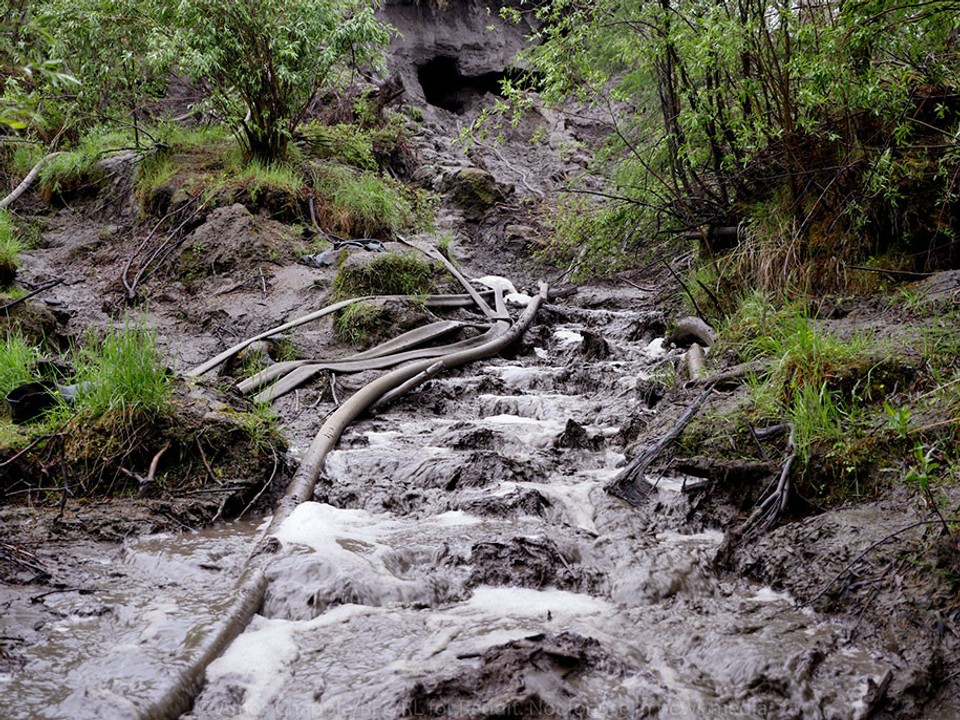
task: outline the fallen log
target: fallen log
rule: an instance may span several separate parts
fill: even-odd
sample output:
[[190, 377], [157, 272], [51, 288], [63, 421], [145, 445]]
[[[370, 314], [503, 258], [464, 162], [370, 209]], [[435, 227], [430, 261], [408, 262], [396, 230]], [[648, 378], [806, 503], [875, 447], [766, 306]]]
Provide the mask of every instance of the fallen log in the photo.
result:
[[0, 210], [7, 209], [22, 195], [27, 191], [36, 180], [46, 163], [58, 156], [64, 154], [63, 152], [55, 152], [47, 155], [38, 161], [21, 182], [15, 189], [0, 201]]

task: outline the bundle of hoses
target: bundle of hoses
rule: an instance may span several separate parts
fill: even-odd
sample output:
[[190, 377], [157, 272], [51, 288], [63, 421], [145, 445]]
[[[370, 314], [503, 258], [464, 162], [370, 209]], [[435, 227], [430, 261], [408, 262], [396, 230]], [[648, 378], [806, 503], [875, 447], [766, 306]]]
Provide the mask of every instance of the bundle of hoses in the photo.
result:
[[[160, 697], [138, 710], [138, 717], [151, 720], [172, 720], [188, 710], [202, 686], [205, 669], [247, 625], [262, 605], [267, 585], [264, 570], [269, 553], [266, 543], [297, 505], [311, 499], [326, 458], [343, 432], [358, 416], [376, 403], [410, 390], [441, 371], [493, 356], [519, 339], [531, 323], [547, 294], [547, 285], [541, 282], [539, 294], [533, 297], [516, 321], [510, 320], [502, 290], [494, 290], [495, 311], [484, 301], [476, 302], [491, 323], [489, 329], [479, 337], [439, 347], [410, 350], [414, 346], [450, 331], [449, 321], [403, 335], [366, 352], [338, 362], [365, 363], [364, 369], [394, 368], [361, 388], [328, 416], [316, 435], [280, 502], [257, 550], [252, 554], [235, 586], [233, 604], [224, 612], [222, 621], [197, 645], [194, 655], [179, 672], [178, 680]], [[202, 375], [255, 342], [276, 335], [347, 306], [358, 299], [336, 304], [250, 338], [187, 373], [190, 377]], [[251, 389], [278, 376], [275, 370], [269, 377], [263, 376], [247, 387]], [[305, 363], [325, 370], [337, 363]], [[475, 302], [477, 297], [475, 291], [468, 293]], [[282, 368], [280, 373], [302, 367]]]

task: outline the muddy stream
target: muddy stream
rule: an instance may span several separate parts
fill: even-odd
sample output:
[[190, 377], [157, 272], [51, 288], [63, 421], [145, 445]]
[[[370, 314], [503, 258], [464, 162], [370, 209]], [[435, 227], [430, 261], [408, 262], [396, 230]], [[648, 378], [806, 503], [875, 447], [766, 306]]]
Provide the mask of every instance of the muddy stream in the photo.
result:
[[[636, 435], [636, 423], [652, 417], [646, 381], [663, 366], [666, 351], [650, 312], [580, 308], [576, 300], [547, 307], [515, 356], [476, 364], [431, 384], [351, 427], [329, 459], [314, 501], [301, 505], [279, 530], [280, 549], [269, 563], [267, 600], [252, 623], [207, 670], [205, 684], [187, 718], [377, 718], [416, 717], [487, 718], [854, 718], [868, 715], [873, 692], [892, 666], [847, 642], [845, 629], [765, 587], [718, 579], [710, 564], [723, 535], [690, 522], [683, 477], [657, 477], [657, 497], [641, 510], [628, 507], [602, 490], [625, 460], [624, 445]], [[234, 581], [267, 522], [259, 519], [190, 534], [143, 537], [117, 546], [90, 547], [77, 570], [88, 580], [80, 590], [50, 594], [36, 602], [36, 615], [23, 608], [4, 618], [4, 634], [29, 636], [22, 671], [0, 677], [5, 706], [0, 715], [12, 718], [131, 718], [169, 688], [177, 668], [190, 660], [231, 604]]]

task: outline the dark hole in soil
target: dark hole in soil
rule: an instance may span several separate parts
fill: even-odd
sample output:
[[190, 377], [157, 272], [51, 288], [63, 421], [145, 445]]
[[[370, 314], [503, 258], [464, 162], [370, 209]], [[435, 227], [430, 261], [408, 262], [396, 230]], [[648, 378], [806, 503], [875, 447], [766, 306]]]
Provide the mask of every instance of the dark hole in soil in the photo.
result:
[[418, 68], [418, 78], [428, 103], [458, 114], [462, 114], [471, 101], [487, 93], [500, 95], [500, 83], [509, 74], [504, 72], [490, 72], [475, 76], [462, 76], [455, 58], [444, 56], [434, 58]]

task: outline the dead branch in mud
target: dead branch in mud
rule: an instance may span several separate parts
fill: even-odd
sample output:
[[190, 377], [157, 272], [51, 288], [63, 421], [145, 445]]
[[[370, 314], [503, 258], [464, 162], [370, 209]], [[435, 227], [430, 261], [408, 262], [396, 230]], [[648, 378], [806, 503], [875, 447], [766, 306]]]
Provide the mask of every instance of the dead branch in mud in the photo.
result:
[[433, 248], [425, 248], [409, 241], [403, 237], [398, 235], [397, 237], [398, 241], [407, 246], [415, 249], [433, 259], [440, 261], [446, 268], [461, 284], [487, 318], [494, 319], [496, 314], [473, 286], [443, 254]]
[[499, 328], [495, 326], [482, 335], [446, 345], [357, 360], [351, 359], [340, 361], [303, 364], [296, 368], [272, 386], [254, 397], [255, 402], [259, 403], [272, 401], [309, 381], [322, 371], [349, 373], [390, 368], [411, 360], [436, 358], [453, 352], [481, 346], [493, 335], [497, 334]]
[[64, 279], [58, 279], [45, 284], [22, 296], [11, 301], [0, 307], [0, 311], [7, 315], [9, 310], [18, 305], [43, 292], [64, 283]]
[[138, 256], [146, 251], [150, 243], [164, 222], [178, 214], [182, 213], [201, 197], [197, 195], [185, 204], [166, 214], [160, 219], [134, 252], [128, 259], [121, 274], [121, 279], [126, 291], [126, 301], [130, 304], [136, 297], [137, 287], [151, 269], [152, 265], [160, 266], [175, 249], [181, 245], [186, 236], [180, 236], [181, 231], [207, 206], [206, 202], [201, 203], [161, 240], [156, 247], [152, 248], [138, 268], [132, 280], [128, 279], [131, 269]]
[[743, 363], [711, 375], [693, 379], [685, 383], [684, 387], [689, 388], [698, 385], [709, 385], [717, 387], [739, 384], [751, 374], [760, 373], [769, 367], [770, 362], [759, 360]]
[[614, 479], [604, 488], [606, 492], [636, 507], [642, 505], [655, 487], [644, 478], [646, 470], [671, 442], [678, 437], [697, 413], [714, 390], [713, 386], [709, 386], [684, 412], [670, 430], [655, 443], [644, 448], [639, 455], [628, 463]]
[[769, 477], [775, 469], [775, 465], [771, 462], [750, 460], [724, 460], [712, 457], [692, 456], [677, 459], [671, 464], [671, 468], [686, 474], [717, 481], [751, 481]]
[[[922, 526], [941, 523], [942, 519], [917, 521], [892, 532], [871, 544], [860, 553], [831, 578], [816, 594], [801, 603], [798, 603], [798, 607], [810, 606], [824, 596], [831, 586], [839, 580], [874, 549], [903, 533]], [[948, 518], [945, 522], [954, 523], [960, 522], [960, 518]]]
[[22, 195], [27, 191], [36, 180], [46, 163], [58, 156], [64, 154], [63, 152], [55, 152], [47, 155], [39, 160], [15, 189], [0, 201], [0, 210], [7, 209]]

